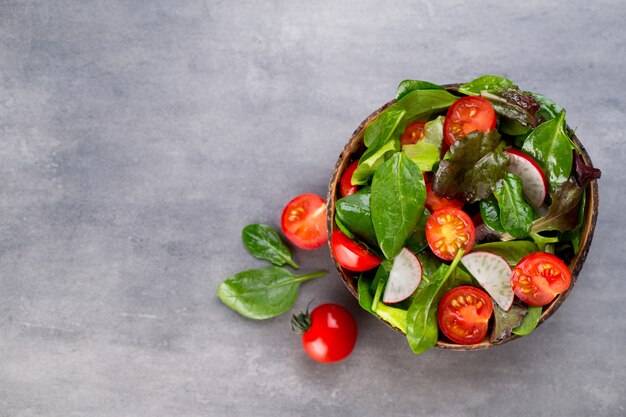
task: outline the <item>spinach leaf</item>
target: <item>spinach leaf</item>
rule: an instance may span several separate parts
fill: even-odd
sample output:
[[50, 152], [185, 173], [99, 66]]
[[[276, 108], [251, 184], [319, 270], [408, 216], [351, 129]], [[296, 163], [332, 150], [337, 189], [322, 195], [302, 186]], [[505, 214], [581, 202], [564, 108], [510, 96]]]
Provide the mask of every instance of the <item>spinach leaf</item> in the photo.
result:
[[560, 106], [550, 99], [543, 95], [531, 92], [526, 92], [531, 95], [540, 106], [540, 108], [535, 115], [542, 120], [547, 121], [556, 118], [563, 110]]
[[413, 233], [407, 240], [404, 245], [412, 252], [416, 254], [420, 252], [425, 249], [428, 245], [426, 237], [425, 232], [426, 223], [431, 213], [426, 209], [424, 209], [423, 213], [418, 222]]
[[250, 224], [243, 229], [242, 234], [242, 239], [245, 247], [252, 255], [260, 259], [266, 260], [277, 266], [281, 266], [287, 264], [296, 269], [300, 268], [292, 259], [291, 252], [282, 240], [276, 230], [270, 226], [262, 224]]
[[503, 77], [492, 75], [484, 75], [480, 77], [460, 86], [458, 89], [459, 92], [468, 95], [472, 95], [476, 96], [480, 95], [482, 91], [496, 91], [508, 88], [513, 88], [517, 86], [511, 81]]
[[543, 123], [533, 130], [525, 140], [522, 150], [535, 159], [546, 175], [549, 183], [551, 193], [563, 184], [569, 177], [572, 170], [573, 157], [572, 152], [573, 147], [569, 137], [565, 131], [565, 113], [563, 110], [557, 118], [552, 119]]
[[442, 111], [446, 109], [459, 98], [445, 90], [426, 90], [422, 89], [413, 91], [409, 93], [396, 102], [393, 107], [399, 108], [405, 110], [406, 114], [404, 120], [404, 124], [400, 124], [399, 129], [399, 133], [403, 132], [407, 124], [414, 121], [423, 120], [428, 120], [434, 114]]
[[362, 308], [371, 313], [374, 314], [372, 309], [373, 297], [370, 291], [371, 279], [368, 280], [362, 273], [358, 280], [358, 287], [357, 285], [358, 293], [358, 298], [359, 304]]
[[445, 120], [445, 116], [440, 116], [430, 121], [425, 123], [424, 130], [424, 136], [421, 141], [432, 144], [440, 151], [442, 146], [443, 138], [443, 125]]
[[381, 146], [387, 142], [406, 113], [406, 111], [396, 106], [390, 106], [390, 107], [381, 112], [366, 128], [364, 132], [364, 143], [366, 147], [377, 146]]
[[443, 86], [432, 83], [426, 81], [418, 80], [404, 80], [397, 86], [396, 96], [396, 100], [399, 100], [408, 94], [416, 90], [444, 90]]
[[304, 281], [326, 275], [326, 270], [302, 275], [295, 275], [283, 268], [273, 266], [260, 269], [243, 271], [227, 279], [218, 286], [217, 295], [222, 302], [240, 314], [252, 319], [265, 319], [282, 314], [292, 307], [297, 297], [300, 284]]
[[364, 187], [352, 195], [341, 198], [336, 203], [336, 218], [351, 232], [368, 243], [373, 246], [377, 246], [376, 238], [370, 210], [370, 201], [371, 191], [370, 187]]
[[579, 206], [583, 190], [576, 183], [576, 181], [571, 178], [555, 191], [552, 196], [552, 202], [546, 215], [534, 221], [531, 228], [531, 233], [537, 233], [550, 230], [556, 230], [564, 232], [577, 226], [579, 219]]
[[505, 144], [501, 140], [496, 129], [488, 132], [473, 132], [455, 142], [450, 148], [449, 158], [441, 161], [433, 180], [433, 191], [439, 196], [461, 199], [469, 204], [485, 198], [492, 192], [497, 181], [503, 177], [509, 161], [504, 148]]
[[450, 265], [441, 264], [432, 277], [431, 281], [417, 292], [407, 313], [407, 339], [410, 346], [415, 354], [419, 354], [436, 345], [438, 338], [437, 311], [439, 302], [441, 298], [446, 290], [446, 282], [455, 270], [465, 251], [461, 249]]
[[500, 209], [500, 219], [501, 225], [507, 233], [516, 238], [520, 239], [529, 235], [533, 218], [533, 211], [530, 205], [524, 200], [522, 192], [522, 183], [519, 177], [510, 173], [506, 173], [503, 179], [498, 182], [494, 191], [494, 194], [498, 202]]
[[537, 233], [530, 233], [530, 236], [535, 244], [536, 244], [540, 251], [546, 251], [546, 245], [554, 243], [558, 243], [559, 239], [558, 237], [546, 237], [541, 235]]
[[354, 171], [351, 182], [354, 185], [362, 185], [367, 183], [368, 181], [379, 167], [394, 154], [400, 151], [400, 144], [398, 139], [392, 139], [378, 147], [374, 146], [370, 147], [361, 157], [356, 170]]
[[342, 232], [351, 239], [353, 240], [357, 237], [342, 223], [337, 215], [336, 214], [334, 219], [337, 227], [338, 227], [341, 232]]
[[[435, 273], [442, 263], [443, 262], [429, 251], [424, 251], [417, 255], [421, 265], [423, 273], [419, 288], [424, 286], [432, 281]], [[420, 291], [418, 290], [414, 295]]]
[[494, 311], [495, 325], [489, 340], [493, 343], [504, 339], [510, 336], [514, 328], [516, 328], [521, 325], [523, 318], [527, 313], [528, 309], [524, 306], [515, 304], [507, 311], [502, 310], [499, 306], [494, 303]]
[[415, 163], [423, 172], [429, 172], [433, 170], [433, 166], [439, 161], [440, 150], [434, 145], [421, 140], [414, 144], [404, 145], [402, 149], [409, 159]]
[[426, 191], [423, 176], [419, 168], [402, 153], [397, 153], [377, 170], [373, 177], [370, 202], [372, 219], [377, 240], [382, 251], [387, 259], [392, 259], [400, 252], [409, 236], [413, 233], [423, 211], [426, 197]]
[[407, 320], [407, 310], [391, 307], [381, 302], [379, 302], [374, 312], [381, 318], [393, 326], [397, 328], [406, 334], [407, 330], [406, 322]]
[[542, 307], [532, 306], [528, 306], [528, 313], [524, 316], [522, 321], [520, 325], [512, 330], [513, 333], [520, 336], [524, 336], [530, 334], [536, 327], [541, 317], [542, 313]]
[[501, 224], [500, 217], [500, 209], [498, 203], [493, 193], [486, 198], [480, 201], [480, 211], [483, 222], [487, 227], [496, 232], [504, 233], [505, 231]]
[[473, 252], [478, 251], [483, 251], [493, 253], [502, 257], [512, 266], [515, 266], [525, 256], [538, 251], [537, 245], [529, 241], [519, 240], [520, 241], [498, 242], [486, 243], [474, 246], [471, 251]]
[[[540, 106], [531, 95], [523, 92], [517, 88], [507, 88], [502, 90], [492, 91], [482, 91], [481, 96], [489, 101], [492, 105], [497, 114], [515, 122], [524, 127], [531, 128], [537, 126], [538, 122], [536, 114]], [[504, 124], [504, 128], [505, 133], [512, 134], [521, 134], [526, 131], [519, 131], [520, 127], [513, 128]], [[518, 133], [510, 133], [514, 131], [518, 129]]]

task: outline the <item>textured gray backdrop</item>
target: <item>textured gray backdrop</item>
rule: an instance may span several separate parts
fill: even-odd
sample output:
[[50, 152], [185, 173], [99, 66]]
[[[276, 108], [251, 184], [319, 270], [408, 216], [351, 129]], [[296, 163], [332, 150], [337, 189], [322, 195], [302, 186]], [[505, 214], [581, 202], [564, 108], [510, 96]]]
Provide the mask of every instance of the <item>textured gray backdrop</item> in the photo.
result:
[[[624, 244], [625, 117], [626, 5], [623, 1], [506, 2], [422, 1], [417, 2], [281, 1], [2, 1], [0, 10], [0, 416], [385, 416], [626, 416], [626, 290]], [[556, 315], [529, 337], [489, 351], [463, 353], [434, 350], [415, 358], [404, 340], [358, 309], [335, 274], [303, 285], [298, 307], [311, 301], [342, 303], [356, 315], [361, 333], [353, 355], [342, 363], [328, 367], [309, 361], [290, 332], [288, 315], [259, 323], [244, 319], [220, 304], [214, 293], [219, 282], [239, 270], [264, 265], [247, 254], [239, 241], [241, 228], [252, 221], [277, 225], [283, 204], [304, 191], [325, 194], [330, 172], [347, 138], [366, 115], [393, 96], [396, 83], [408, 77], [443, 83], [467, 80], [487, 72], [508, 76], [527, 89], [544, 93], [568, 109], [568, 118], [604, 175], [600, 183], [602, 203], [594, 244], [575, 290]], [[313, 252], [297, 251], [295, 257], [306, 269], [331, 268], [327, 247]]]

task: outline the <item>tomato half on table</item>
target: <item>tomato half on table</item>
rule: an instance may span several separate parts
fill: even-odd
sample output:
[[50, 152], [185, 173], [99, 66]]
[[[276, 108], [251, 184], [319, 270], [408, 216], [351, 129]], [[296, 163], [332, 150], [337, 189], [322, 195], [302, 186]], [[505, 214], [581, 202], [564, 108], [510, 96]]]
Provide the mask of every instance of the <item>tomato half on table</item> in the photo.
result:
[[447, 338], [458, 344], [467, 345], [478, 343], [483, 340], [487, 332], [489, 319], [493, 312], [493, 305], [490, 296], [483, 291], [477, 288], [469, 286], [460, 286], [448, 291], [441, 299], [438, 310], [438, 321], [439, 327]]
[[354, 194], [358, 191], [358, 185], [352, 185], [352, 177], [355, 170], [357, 169], [359, 161], [355, 161], [350, 165], [348, 167], [344, 172], [341, 177], [340, 184], [340, 193], [342, 197], [345, 197]]
[[443, 128], [444, 139], [449, 146], [459, 139], [474, 131], [489, 131], [495, 128], [496, 124], [496, 115], [493, 106], [486, 100], [480, 97], [468, 96], [458, 100], [451, 105], [446, 115]]
[[426, 236], [428, 244], [434, 254], [438, 257], [445, 260], [453, 260], [461, 248], [467, 252], [473, 247], [475, 239], [475, 230], [473, 222], [467, 214], [461, 210], [453, 207], [445, 207], [433, 212], [428, 219], [426, 223]]
[[426, 184], [427, 197], [426, 198], [425, 204], [428, 210], [432, 212], [445, 207], [453, 207], [458, 209], [462, 208], [464, 204], [461, 201], [453, 199], [449, 199], [445, 197], [440, 197], [436, 195], [432, 189], [432, 183], [428, 182]]
[[544, 306], [551, 302], [557, 295], [567, 290], [571, 283], [571, 274], [566, 264], [555, 255], [543, 252], [535, 252], [521, 259], [519, 263], [514, 267], [511, 277], [511, 285], [516, 296], [526, 303], [532, 306]]
[[296, 197], [289, 202], [284, 209], [281, 218], [281, 227], [284, 234], [294, 245], [307, 250], [316, 249], [322, 246], [326, 243], [328, 236], [326, 225], [326, 201], [316, 194], [303, 194]]
[[343, 268], [357, 272], [363, 272], [374, 268], [381, 264], [381, 259], [372, 253], [363, 245], [352, 240], [340, 230], [335, 230], [331, 236], [331, 248], [334, 258]]
[[402, 146], [416, 143], [424, 137], [424, 132], [425, 122], [413, 122], [407, 126], [404, 132], [401, 137], [400, 142]]

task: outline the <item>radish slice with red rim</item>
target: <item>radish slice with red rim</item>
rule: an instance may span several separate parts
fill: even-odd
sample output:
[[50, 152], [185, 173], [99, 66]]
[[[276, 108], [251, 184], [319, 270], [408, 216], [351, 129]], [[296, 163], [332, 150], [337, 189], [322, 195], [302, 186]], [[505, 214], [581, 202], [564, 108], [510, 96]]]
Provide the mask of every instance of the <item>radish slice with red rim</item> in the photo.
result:
[[421, 282], [422, 276], [422, 266], [417, 256], [404, 247], [401, 252], [394, 258], [382, 299], [383, 303], [396, 303], [404, 300], [413, 294]]
[[512, 270], [507, 261], [500, 256], [489, 252], [477, 251], [465, 255], [460, 261], [485, 290], [503, 310], [508, 311], [513, 303], [514, 295], [510, 281]]

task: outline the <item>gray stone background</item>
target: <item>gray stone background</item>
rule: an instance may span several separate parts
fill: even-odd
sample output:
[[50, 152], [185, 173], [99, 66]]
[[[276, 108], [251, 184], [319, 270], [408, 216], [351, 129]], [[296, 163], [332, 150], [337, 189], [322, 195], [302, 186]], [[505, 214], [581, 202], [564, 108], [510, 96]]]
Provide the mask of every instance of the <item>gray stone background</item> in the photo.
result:
[[[375, 1], [2, 1], [0, 10], [0, 416], [396, 416], [626, 416], [626, 290], [624, 244], [625, 117], [626, 3], [620, 0], [551, 2]], [[489, 351], [463, 353], [434, 350], [416, 358], [404, 340], [361, 311], [334, 273], [304, 285], [297, 305], [302, 308], [311, 300], [342, 303], [356, 315], [361, 335], [352, 356], [330, 367], [309, 361], [290, 332], [288, 315], [259, 323], [244, 319], [221, 304], [215, 294], [217, 283], [240, 270], [265, 265], [247, 255], [239, 239], [241, 228], [252, 221], [277, 225], [285, 202], [305, 191], [325, 195], [330, 172], [347, 138], [366, 115], [392, 97], [400, 79], [417, 78], [442, 83], [468, 80], [484, 73], [504, 74], [528, 89], [546, 94], [568, 109], [568, 119], [603, 172], [601, 209], [593, 247], [575, 290], [556, 315], [529, 337]], [[305, 269], [332, 268], [326, 248], [294, 254]]]

